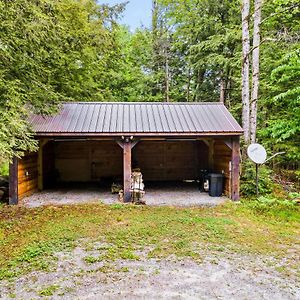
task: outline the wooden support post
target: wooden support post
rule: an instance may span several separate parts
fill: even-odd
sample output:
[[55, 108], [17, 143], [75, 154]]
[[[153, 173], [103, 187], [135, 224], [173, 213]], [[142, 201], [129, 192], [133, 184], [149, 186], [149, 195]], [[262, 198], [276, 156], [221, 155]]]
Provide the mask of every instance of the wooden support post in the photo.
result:
[[18, 158], [16, 157], [14, 157], [12, 162], [9, 166], [9, 205], [17, 205], [18, 203]]
[[132, 163], [132, 148], [140, 141], [138, 140], [133, 140], [132, 138], [126, 137], [122, 137], [122, 140], [116, 140], [117, 144], [123, 149], [123, 182], [124, 198], [124, 202], [131, 202], [131, 183]]
[[39, 142], [38, 159], [38, 189], [39, 191], [43, 190], [44, 185], [43, 180], [43, 149], [44, 145], [49, 141], [47, 140], [40, 140]]
[[214, 140], [209, 140], [209, 146], [208, 161], [208, 165], [211, 172], [214, 168]]
[[238, 137], [233, 137], [232, 140], [232, 149], [231, 168], [231, 199], [234, 201], [238, 201], [240, 197], [239, 198], [239, 194], [240, 168], [240, 138]]
[[131, 142], [129, 141], [125, 141], [123, 145], [123, 177], [124, 197], [124, 202], [131, 202], [131, 147]]

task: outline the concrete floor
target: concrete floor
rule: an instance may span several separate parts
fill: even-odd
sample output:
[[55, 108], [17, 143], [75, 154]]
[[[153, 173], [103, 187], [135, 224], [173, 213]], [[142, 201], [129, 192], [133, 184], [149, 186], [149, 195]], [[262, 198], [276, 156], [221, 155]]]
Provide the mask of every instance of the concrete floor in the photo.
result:
[[[182, 207], [195, 206], [214, 206], [224, 202], [229, 199], [223, 196], [221, 197], [211, 197], [206, 193], [202, 193], [200, 192], [196, 183], [186, 183], [182, 182], [170, 183], [164, 182], [166, 183], [156, 183], [146, 184], [145, 191], [146, 193], [144, 199], [147, 205], [156, 206], [178, 206]], [[44, 205], [51, 205], [89, 203], [94, 203], [101, 202], [105, 204], [109, 204], [118, 203], [118, 194], [112, 194], [109, 187], [103, 188], [95, 186], [69, 186], [38, 192], [26, 198], [22, 199], [22, 204], [28, 207], [36, 207]]]

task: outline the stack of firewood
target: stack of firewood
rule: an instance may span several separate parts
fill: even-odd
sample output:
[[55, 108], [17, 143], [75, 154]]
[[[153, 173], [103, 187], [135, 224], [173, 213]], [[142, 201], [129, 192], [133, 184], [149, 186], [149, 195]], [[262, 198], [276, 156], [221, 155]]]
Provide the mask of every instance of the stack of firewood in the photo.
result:
[[144, 185], [141, 171], [138, 169], [134, 169], [132, 173], [131, 180], [131, 186], [132, 198], [132, 202], [136, 204], [145, 204], [145, 201], [143, 200], [144, 194], [145, 196]]
[[[145, 204], [145, 200], [143, 200], [144, 194], [145, 196], [144, 185], [142, 175], [140, 169], [133, 169], [131, 177], [131, 199], [133, 203], [138, 204]], [[124, 202], [124, 192], [122, 188], [122, 185], [114, 183], [113, 183], [111, 187], [111, 192], [114, 194], [118, 193], [118, 201], [123, 202]]]

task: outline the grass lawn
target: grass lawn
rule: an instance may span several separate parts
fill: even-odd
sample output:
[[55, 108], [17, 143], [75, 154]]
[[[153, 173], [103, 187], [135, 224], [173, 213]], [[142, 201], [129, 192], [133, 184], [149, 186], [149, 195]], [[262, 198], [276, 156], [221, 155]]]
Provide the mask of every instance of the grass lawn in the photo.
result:
[[[148, 257], [162, 258], [174, 255], [181, 257], [188, 257], [201, 261], [204, 251], [216, 251], [221, 253], [227, 251], [238, 253], [266, 255], [280, 258], [285, 257], [288, 250], [299, 248], [300, 224], [299, 206], [287, 211], [269, 211], [263, 213], [244, 204], [229, 203], [213, 208], [179, 208], [138, 206], [117, 204], [109, 206], [100, 204], [61, 206], [50, 206], [31, 209], [22, 207], [16, 207], [0, 206], [0, 279], [7, 279], [27, 273], [33, 270], [49, 270], [55, 263], [54, 252], [71, 250], [80, 240], [84, 241], [85, 247], [89, 247], [89, 243], [101, 242], [108, 245], [105, 252], [98, 257], [86, 257], [85, 261], [92, 264], [94, 261], [124, 259], [139, 259], [138, 252], [144, 249], [152, 249], [147, 253]], [[297, 268], [296, 261], [293, 266]]]

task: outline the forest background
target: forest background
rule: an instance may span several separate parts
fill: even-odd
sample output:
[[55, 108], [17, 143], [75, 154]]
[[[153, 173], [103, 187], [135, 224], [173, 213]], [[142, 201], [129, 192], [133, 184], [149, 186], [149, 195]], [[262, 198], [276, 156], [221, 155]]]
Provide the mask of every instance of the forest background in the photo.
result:
[[[7, 163], [14, 155], [21, 156], [23, 152], [37, 148], [31, 129], [26, 121], [26, 116], [32, 111], [45, 114], [54, 113], [63, 101], [166, 101], [173, 102], [222, 101], [245, 129], [245, 96], [248, 103], [248, 115], [251, 119], [251, 106], [256, 105], [255, 120], [255, 135], [251, 138], [244, 135], [243, 144], [258, 141], [266, 147], [269, 154], [284, 151], [284, 155], [278, 156], [262, 172], [261, 190], [269, 191], [268, 184], [275, 179], [299, 183], [300, 136], [300, 13], [298, 0], [231, 0], [188, 0], [184, 1], [164, 0], [152, 0], [152, 28], [139, 27], [134, 31], [120, 23], [120, 18], [126, 6], [126, 2], [116, 5], [100, 4], [93, 0], [14, 0], [0, 0], [0, 172], [7, 173]], [[253, 178], [253, 165], [243, 160], [244, 193], [255, 191], [246, 179]], [[245, 48], [244, 30], [248, 25], [248, 43]], [[244, 82], [248, 79], [248, 89]]]

